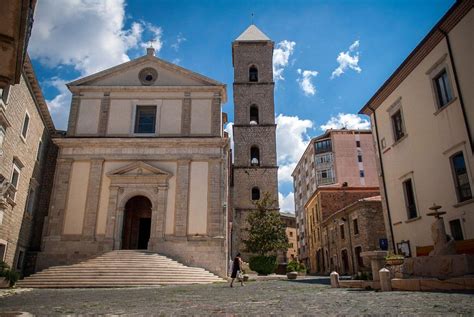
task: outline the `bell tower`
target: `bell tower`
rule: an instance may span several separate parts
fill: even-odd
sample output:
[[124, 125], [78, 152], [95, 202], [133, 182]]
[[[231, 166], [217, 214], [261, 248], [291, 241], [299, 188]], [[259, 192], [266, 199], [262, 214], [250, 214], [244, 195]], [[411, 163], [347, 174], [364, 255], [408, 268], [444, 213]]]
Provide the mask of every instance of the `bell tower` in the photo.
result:
[[261, 31], [254, 25], [250, 25], [232, 44], [232, 48], [234, 75], [233, 91], [234, 101], [234, 124], [233, 128], [234, 148], [234, 156], [233, 177], [234, 181], [233, 196], [233, 202], [232, 257], [238, 252], [243, 252], [244, 246], [241, 241], [245, 236], [246, 214], [255, 208], [252, 202], [259, 199], [268, 191], [275, 201], [272, 211], [278, 210], [278, 171], [276, 151], [276, 129], [274, 109], [274, 87], [272, 63], [274, 43]]

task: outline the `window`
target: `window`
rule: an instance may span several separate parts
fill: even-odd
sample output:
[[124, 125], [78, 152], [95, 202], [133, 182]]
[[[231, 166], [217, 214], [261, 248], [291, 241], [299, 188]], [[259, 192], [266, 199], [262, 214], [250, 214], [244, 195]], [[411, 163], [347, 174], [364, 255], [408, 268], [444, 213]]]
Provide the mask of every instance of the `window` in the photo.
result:
[[156, 111], [156, 106], [137, 106], [136, 109], [135, 128], [134, 133], [155, 133]]
[[24, 120], [21, 134], [24, 139], [26, 139], [29, 125], [30, 118], [28, 114], [26, 112]]
[[404, 181], [403, 184], [405, 198], [405, 202], [407, 210], [407, 213], [408, 219], [412, 219], [417, 217], [417, 208], [416, 206], [414, 193], [412, 180], [410, 179]]
[[10, 86], [6, 86], [8, 87], [2, 88], [4, 89], [0, 88], [0, 105], [7, 105], [8, 103], [8, 99], [10, 90]]
[[294, 244], [293, 246], [293, 243], [289, 243], [289, 248], [293, 248]]
[[14, 162], [13, 167], [13, 169], [11, 179], [11, 183], [14, 187], [16, 190], [18, 187], [19, 180], [20, 174], [20, 169]]
[[316, 145], [316, 150], [315, 148], [316, 153], [330, 152], [332, 149], [332, 143], [330, 139], [326, 140], [324, 140], [322, 141], [316, 142], [315, 147]]
[[460, 220], [458, 219], [450, 221], [449, 222], [452, 238], [457, 241], [462, 240], [464, 240], [461, 224]]
[[21, 271], [23, 266], [24, 256], [24, 251], [21, 251], [20, 249], [18, 256], [16, 268], [17, 270]]
[[258, 70], [253, 64], [249, 69], [249, 81], [252, 82], [258, 82]]
[[360, 148], [360, 141], [356, 141], [356, 147]]
[[455, 184], [458, 200], [460, 202], [468, 200], [472, 198], [472, 194], [465, 162], [464, 157], [462, 152], [458, 152], [451, 157], [451, 163], [453, 171]]
[[365, 175], [364, 170], [360, 170], [359, 173], [360, 171], [360, 176], [361, 178], [365, 177]]
[[259, 122], [259, 118], [258, 107], [256, 105], [252, 105], [250, 108], [250, 124], [258, 124]]
[[36, 160], [39, 161], [41, 160], [43, 148], [43, 142], [40, 140], [38, 145], [37, 156]]
[[358, 267], [364, 267], [363, 258], [361, 256], [362, 249], [361, 246], [359, 246], [355, 248], [355, 253], [357, 261]]
[[293, 237], [293, 232], [290, 231], [289, 234], [290, 237]]
[[447, 69], [444, 69], [433, 79], [437, 96], [438, 104], [438, 108], [440, 108], [444, 106], [454, 99], [453, 98], [453, 97], [451, 88], [446, 70]]
[[340, 235], [342, 240], [346, 239], [345, 238], [345, 235], [344, 224], [341, 224], [340, 227]]
[[0, 261], [4, 261], [6, 252], [6, 245], [2, 243], [0, 243]]
[[250, 158], [251, 166], [260, 166], [259, 149], [258, 147], [254, 146], [252, 146], [251, 149]]
[[356, 218], [357, 219], [353, 219], [353, 221], [354, 235], [355, 235], [359, 234], [358, 219]]
[[362, 156], [360, 153], [358, 156], [358, 162], [363, 162]]
[[401, 139], [405, 134], [403, 125], [402, 116], [401, 110], [398, 110], [391, 116], [393, 128], [395, 142]]
[[253, 187], [251, 192], [252, 200], [255, 201], [260, 199], [260, 189], [257, 187]]
[[31, 215], [33, 214], [34, 207], [36, 199], [36, 192], [34, 188], [30, 188], [28, 195], [26, 207], [26, 211]]
[[332, 153], [327, 153], [316, 157], [316, 160], [317, 164], [323, 164], [332, 162]]

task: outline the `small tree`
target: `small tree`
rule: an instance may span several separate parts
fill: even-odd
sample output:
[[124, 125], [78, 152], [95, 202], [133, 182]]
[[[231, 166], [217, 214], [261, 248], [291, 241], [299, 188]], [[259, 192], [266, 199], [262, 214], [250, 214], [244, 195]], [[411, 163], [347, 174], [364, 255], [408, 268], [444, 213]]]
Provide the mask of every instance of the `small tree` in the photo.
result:
[[248, 252], [263, 256], [266, 255], [275, 255], [277, 251], [287, 249], [289, 246], [288, 239], [286, 235], [285, 227], [277, 211], [272, 210], [275, 202], [270, 193], [265, 192], [262, 198], [254, 203], [257, 210], [251, 212], [248, 216], [247, 221], [250, 227], [245, 230], [248, 232], [248, 239], [243, 241]]

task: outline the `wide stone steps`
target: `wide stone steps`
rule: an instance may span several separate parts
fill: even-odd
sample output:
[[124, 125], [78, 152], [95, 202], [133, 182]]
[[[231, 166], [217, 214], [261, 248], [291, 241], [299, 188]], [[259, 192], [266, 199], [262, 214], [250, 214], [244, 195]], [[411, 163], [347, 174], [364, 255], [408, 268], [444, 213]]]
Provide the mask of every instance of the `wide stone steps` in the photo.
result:
[[16, 286], [21, 287], [44, 288], [69, 288], [124, 287], [164, 285], [203, 284], [225, 281], [223, 279], [201, 268], [188, 267], [171, 259], [153, 252], [129, 250], [121, 250], [108, 252], [100, 256], [72, 265], [51, 267], [19, 281]]

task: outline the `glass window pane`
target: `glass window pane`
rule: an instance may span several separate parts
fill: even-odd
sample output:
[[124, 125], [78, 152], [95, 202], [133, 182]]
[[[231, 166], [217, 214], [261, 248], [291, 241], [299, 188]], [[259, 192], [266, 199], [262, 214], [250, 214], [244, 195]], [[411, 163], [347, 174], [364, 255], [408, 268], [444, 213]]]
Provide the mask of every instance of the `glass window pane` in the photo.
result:
[[156, 111], [156, 106], [137, 106], [136, 114], [135, 133], [155, 133]]
[[22, 132], [22, 136], [25, 138], [26, 138], [28, 129], [29, 121], [29, 117], [27, 113], [25, 116]]
[[472, 198], [472, 194], [468, 175], [463, 154], [462, 152], [456, 154], [451, 158], [454, 171], [457, 194], [458, 194], [458, 200], [461, 202]]

